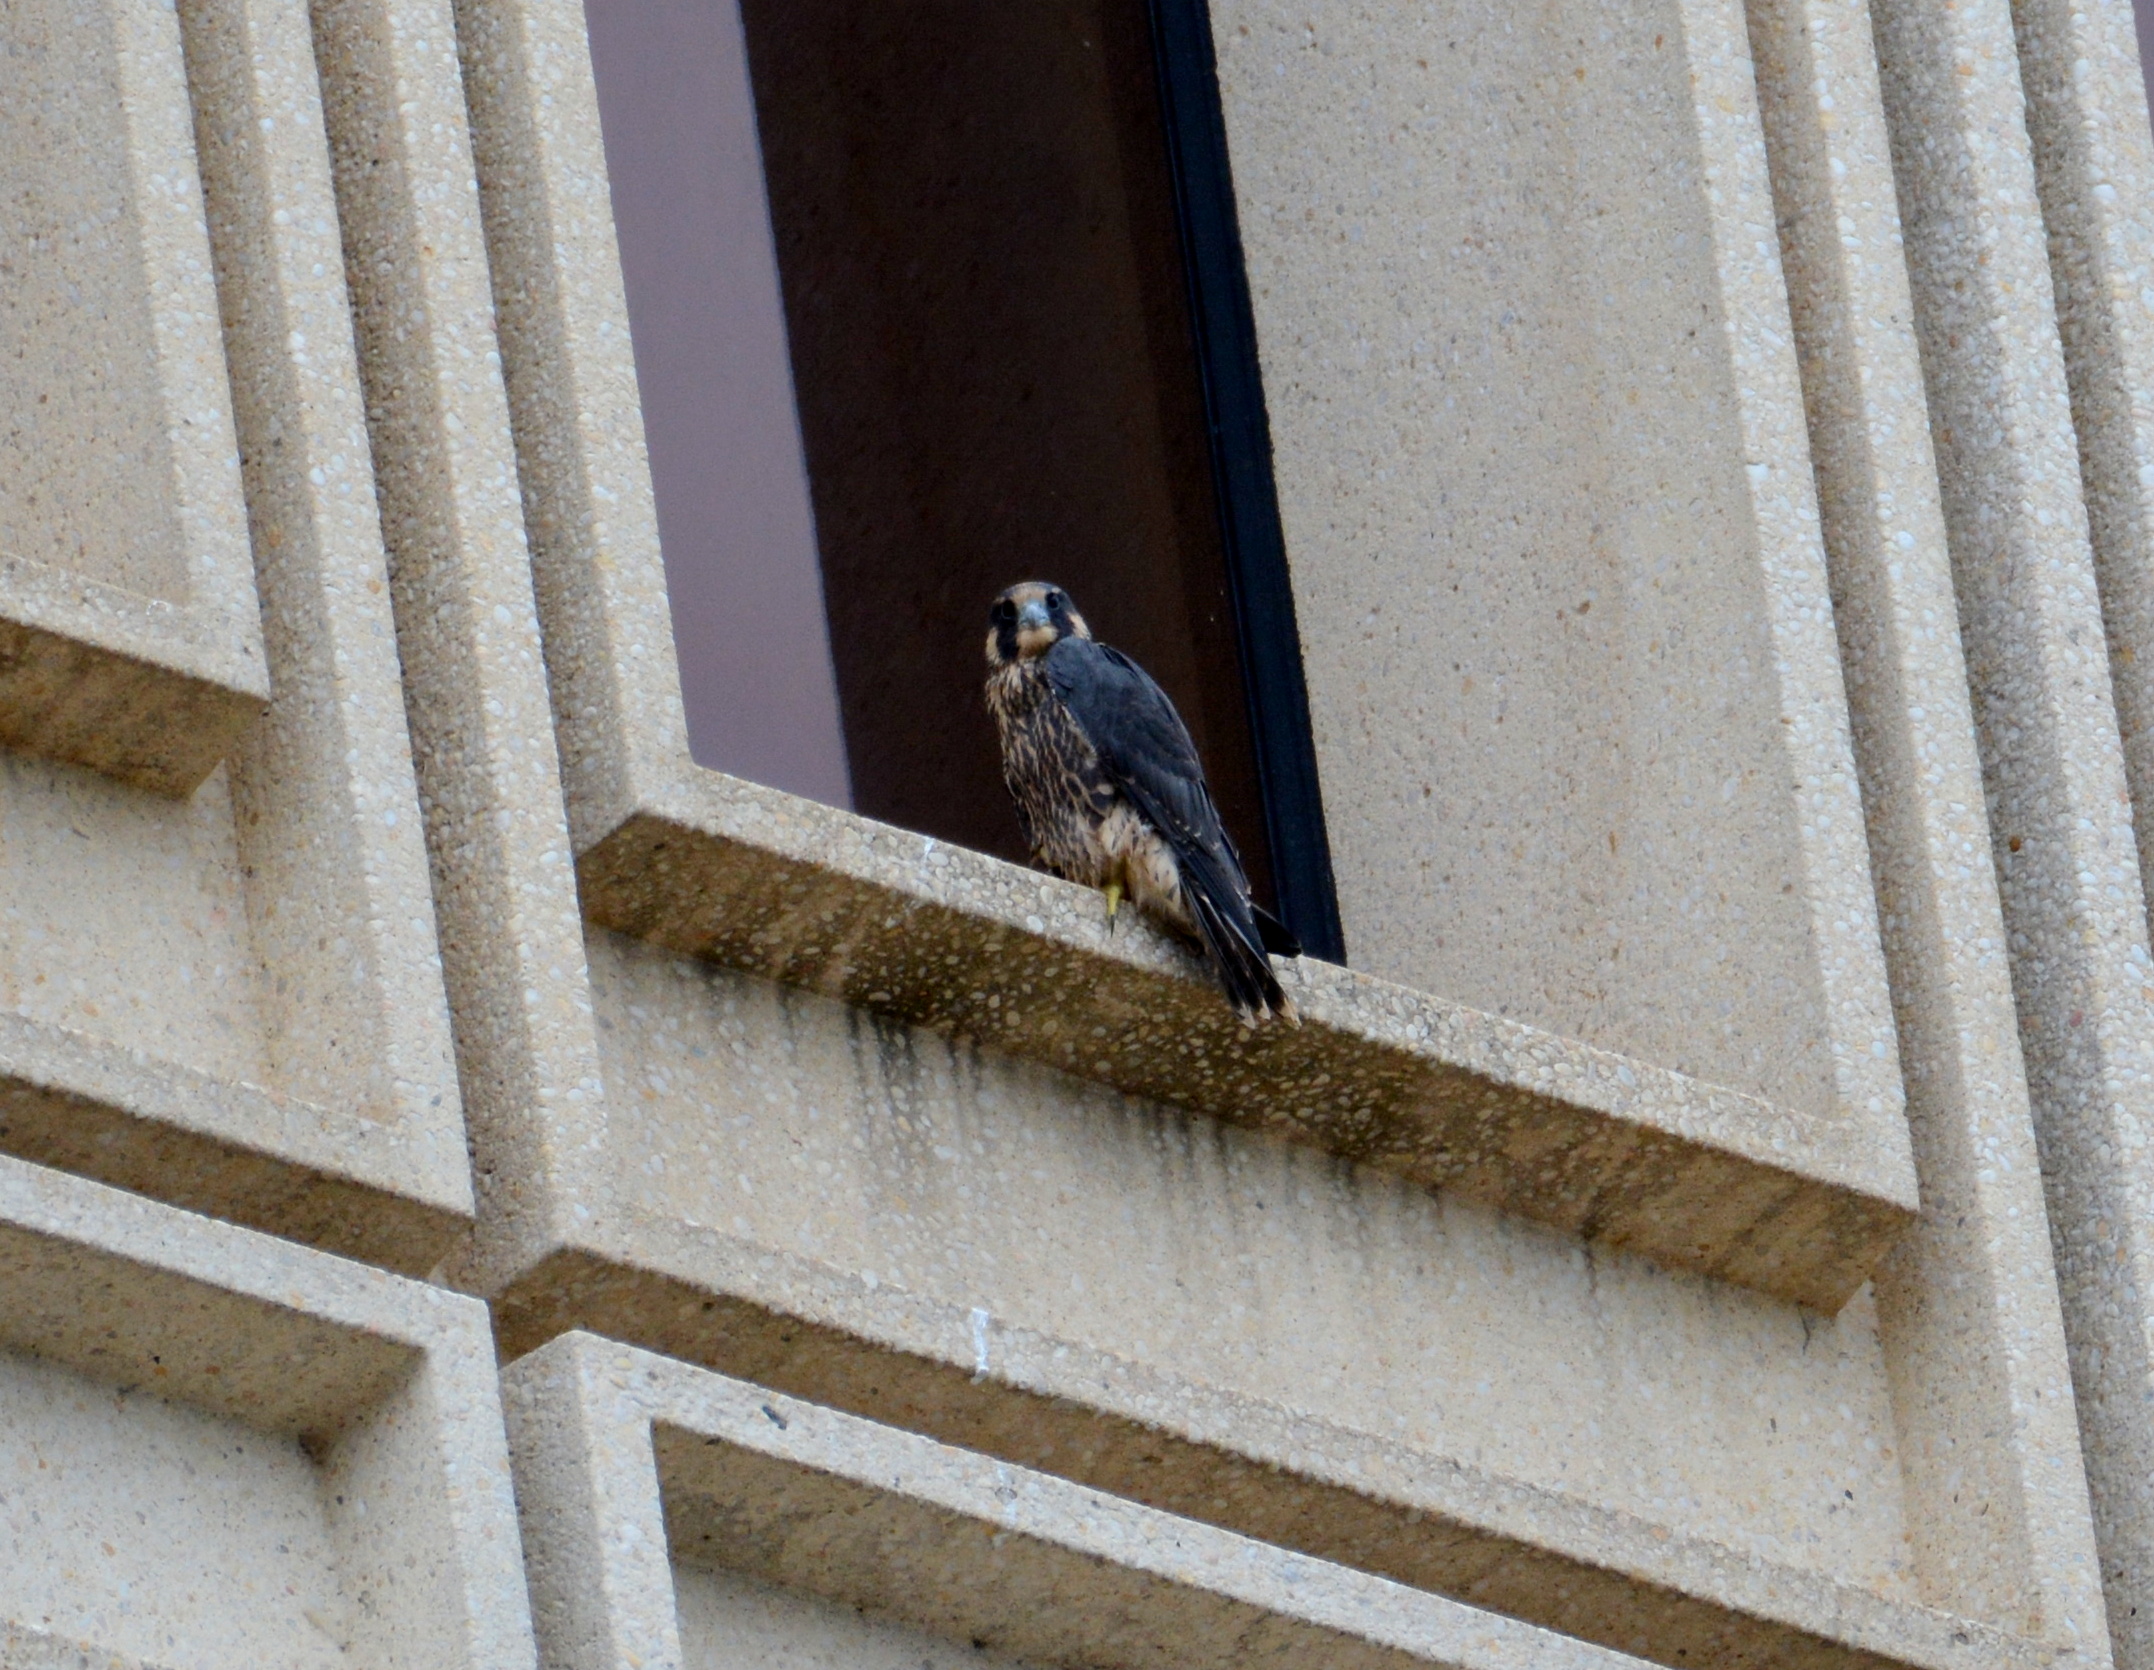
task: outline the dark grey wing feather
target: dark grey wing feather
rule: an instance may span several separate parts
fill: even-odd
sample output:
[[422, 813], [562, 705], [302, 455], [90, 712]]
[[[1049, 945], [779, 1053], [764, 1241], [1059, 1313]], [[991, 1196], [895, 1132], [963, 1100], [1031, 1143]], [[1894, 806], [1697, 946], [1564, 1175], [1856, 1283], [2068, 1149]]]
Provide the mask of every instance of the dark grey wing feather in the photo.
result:
[[1267, 936], [1253, 904], [1240, 860], [1219, 818], [1191, 737], [1168, 696], [1141, 667], [1117, 650], [1090, 640], [1065, 638], [1043, 658], [1050, 687], [1089, 738], [1108, 776], [1163, 836], [1175, 853], [1190, 906], [1212, 959], [1236, 1007], [1251, 1011], [1282, 1010], [1286, 1003], [1266, 953]]

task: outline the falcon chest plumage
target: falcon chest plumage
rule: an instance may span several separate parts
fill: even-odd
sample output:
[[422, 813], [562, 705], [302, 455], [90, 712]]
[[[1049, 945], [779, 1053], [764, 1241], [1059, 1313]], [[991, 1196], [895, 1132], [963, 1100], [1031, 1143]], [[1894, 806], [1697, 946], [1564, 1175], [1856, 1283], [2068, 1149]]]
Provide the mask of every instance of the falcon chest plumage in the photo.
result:
[[1006, 589], [990, 609], [985, 699], [1000, 733], [1004, 774], [1031, 854], [1044, 869], [1104, 892], [1110, 929], [1123, 896], [1205, 954], [1247, 1025], [1275, 1015], [1298, 1025], [1297, 1011], [1272, 970], [1269, 954], [1299, 955], [1299, 944], [1285, 927], [1255, 906], [1238, 856], [1220, 820], [1189, 732], [1164, 690], [1129, 656], [1096, 641], [1064, 591], [1045, 582], [1027, 581]]
[[1119, 880], [1134, 900], [1192, 932], [1196, 930], [1182, 899], [1178, 867], [1166, 843], [1111, 780], [1092, 741], [1051, 687], [1041, 656], [1002, 666], [987, 681], [987, 703], [1001, 733], [1005, 782], [1015, 802], [1023, 832], [1037, 863], [1066, 879], [1101, 889]]

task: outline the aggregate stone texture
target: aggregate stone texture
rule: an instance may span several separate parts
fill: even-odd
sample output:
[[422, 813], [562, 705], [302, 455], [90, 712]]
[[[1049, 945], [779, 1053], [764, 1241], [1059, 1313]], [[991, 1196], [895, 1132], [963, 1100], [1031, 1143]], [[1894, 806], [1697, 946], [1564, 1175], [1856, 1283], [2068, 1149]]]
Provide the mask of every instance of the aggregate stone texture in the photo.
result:
[[1904, 1142], [1901, 1093], [1765, 160], [1740, 6], [1665, 0], [1612, 13], [1588, 0], [1499, 13], [1474, 0], [1397, 7], [1232, 0], [1214, 10], [1221, 81], [1346, 942], [1361, 969], [1839, 1123]]
[[[1892, 2], [1875, 10], [1878, 51], [1963, 634], [1981, 745], [1988, 812], [2061, 1291], [2111, 1631], [2122, 1663], [2154, 1663], [2154, 1610], [2140, 1603], [2146, 1573], [2154, 1566], [2154, 1432], [2144, 1417], [2154, 1364], [2145, 1294], [2154, 1275], [2154, 1176], [2144, 1136], [2154, 1118], [2154, 977], [2119, 715], [2081, 467], [2114, 440], [2097, 425], [2076, 433], [2052, 280], [2052, 251], [2069, 267], [2088, 216], [2044, 217], [2024, 89], [2056, 86], [2054, 17], [2041, 7], [2025, 11], [2031, 54], [2022, 65], [2012, 8], [1985, 0], [1950, 8]], [[2060, 190], [2072, 170], [2052, 155], [2053, 186]], [[2051, 99], [2044, 125], [2053, 128], [2067, 113]]]
[[471, 1186], [388, 591], [316, 83], [303, 5], [123, 8], [160, 43], [161, 91], [128, 118], [175, 117], [157, 152], [191, 228], [198, 261], [187, 316], [212, 353], [223, 435], [214, 465], [232, 479], [239, 561], [255, 554], [244, 603], [268, 662], [272, 699], [217, 770], [184, 797], [17, 752], [0, 763], [0, 869], [5, 871], [4, 933], [0, 933], [0, 1149], [416, 1274], [434, 1267], [472, 1222]]
[[[581, 978], [581, 938], [513, 443], [511, 439], [458, 54], [466, 35], [447, 5], [421, 0], [330, 0], [311, 9], [343, 246], [405, 684], [458, 1067], [477, 1163], [482, 1225], [455, 1268], [519, 1261], [578, 1232], [568, 1204], [539, 1181], [603, 1127], [596, 1044]], [[580, 17], [563, 9], [557, 25], [581, 33]]]
[[1865, 809], [1925, 1214], [1876, 1274], [1879, 1317], [1893, 1380], [1909, 1533], [1922, 1596], [1934, 1604], [2093, 1650], [2107, 1638], [2035, 1143], [1983, 801], [1979, 757], [1925, 398], [1868, 7], [1862, 0], [1752, 0], [1749, 15]]
[[253, 1665], [413, 1664], [527, 1670], [534, 1659], [498, 1386], [485, 1308], [468, 1298], [18, 1161], [0, 1158], [0, 1462], [8, 1482], [0, 1519], [0, 1663], [46, 1667], [152, 1664], [183, 1670]]
[[[1501, 1204], [1512, 1210], [1829, 1310], [1844, 1303], [1908, 1222], [1915, 1198], [1886, 1024], [1866, 1031], [1839, 1100], [1768, 1103], [1541, 1030], [1309, 962], [1291, 977], [1309, 1024], [1245, 1034], [1196, 969], [1141, 928], [1110, 939], [1083, 890], [697, 767], [690, 761], [648, 481], [634, 416], [634, 378], [583, 44], [522, 7], [473, 0], [463, 11], [500, 314], [584, 913], [593, 922], [1009, 1050]], [[1857, 894], [1840, 919], [1868, 918], [1868, 888], [1857, 845]]]
[[[1004, 1018], [974, 943], [1045, 961], [1080, 954], [1105, 980], [1056, 1002], [1102, 1004], [1140, 981], [1202, 1029], [1203, 985], [1149, 936], [1108, 941], [1085, 894], [688, 767], [586, 48], [572, 15], [508, 0], [465, 0], [456, 22], [572, 850], [591, 925], [580, 947], [550, 936], [520, 964], [451, 964], [474, 1013], [565, 1016], [560, 1025], [488, 1031], [489, 1088], [548, 1086], [550, 1100], [501, 1093], [474, 1127], [483, 1182], [481, 1234], [456, 1279], [492, 1296], [510, 1355], [587, 1327], [1294, 1549], [1671, 1662], [2051, 1662], [2059, 1641], [1919, 1604], [1932, 1574], [1908, 1558], [1896, 1401], [1942, 1394], [1860, 1294], [1833, 1318], [1407, 1185], [1377, 1171], [1117, 1095], [1112, 1055], [1072, 1050], [1067, 1073]], [[1812, 506], [1791, 332], [1762, 336], [1779, 281], [1764, 156], [1738, 12], [1682, 14], [1712, 115], [1657, 70], [1660, 104], [1714, 147], [1737, 225], [1765, 239], [1759, 261], [1725, 278], [1747, 321], [1714, 351], [1767, 384], [1752, 412], [1772, 450], [1761, 501], [1742, 467], [1745, 540], [1769, 524], [1790, 587], [1745, 620], [1808, 597], [1777, 641], [1837, 663]], [[462, 314], [453, 334], [431, 313], [429, 258], [465, 234], [392, 240], [391, 149], [348, 141], [343, 167], [384, 163], [347, 195], [347, 237], [389, 317], [430, 321], [433, 361], [383, 326], [379, 364], [481, 377], [494, 341]], [[562, 811], [522, 754], [476, 759], [529, 844], [502, 848], [483, 824], [434, 826], [438, 881], [539, 919], [567, 889], [550, 836]], [[1538, 1038], [1369, 980], [1306, 967], [1312, 1041], [1395, 1050], [1422, 1018], [1484, 1037]], [[1882, 972], [1851, 765], [1809, 850], [1848, 855], [1814, 898], [1845, 902], [1846, 993]], [[425, 619], [404, 631], [415, 690], [520, 703], [532, 686], [513, 657], [487, 661]], [[945, 934], [942, 984], [846, 983], [897, 907]], [[1907, 1176], [1888, 1013], [1863, 1017], [1879, 1104], [1840, 1138]], [[524, 631], [513, 542], [488, 536], [425, 560], [456, 563]], [[1547, 1424], [1535, 1400], [1605, 1351], [1625, 1365], [1571, 1425]], [[1450, 1379], [1402, 1344], [1425, 1311], [1488, 1347]], [[440, 76], [410, 60], [402, 121], [458, 132]], [[439, 462], [444, 430], [376, 424], [377, 448]], [[445, 218], [464, 187], [444, 170], [399, 188]], [[686, 926], [661, 903], [691, 877], [723, 907]], [[1113, 1167], [1019, 1153], [1078, 1134]], [[1925, 1303], [1980, 1273], [1925, 1265]], [[1547, 1069], [1594, 1060], [1641, 1069], [1551, 1038]], [[772, 911], [770, 876], [829, 917]], [[721, 949], [727, 911], [774, 928]], [[1205, 1051], [1293, 1048], [1227, 1033]], [[647, 913], [608, 933], [606, 896]], [[908, 1023], [907, 1001], [931, 1005], [941, 1032]], [[1262, 1187], [1270, 1167], [1325, 1189]], [[1268, 1271], [1310, 1276], [1265, 1294]], [[1441, 1302], [1482, 1279], [1486, 1300]]]
[[1877, 3], [1773, 0], [1632, 8], [1214, 6], [1334, 828], [1361, 971], [1289, 970], [1309, 1023], [1245, 1034], [1181, 955], [1141, 928], [1108, 937], [1091, 894], [690, 766], [579, 8], [508, 0], [19, 0], [0, 34], [0, 858], [0, 1410], [0, 1664], [534, 1664], [487, 1316], [477, 1302], [293, 1242], [452, 1277], [492, 1298], [542, 1462], [531, 1579], [574, 1663], [976, 1662], [975, 1635], [1025, 1663], [2105, 1665], [2094, 1531], [2120, 1658], [2148, 1652], [2145, 1048], [2154, 993], [2129, 796], [2141, 744], [2140, 224], [2154, 166], [2121, 6]]
[[[2096, 570], [2109, 642], [2114, 697], [2135, 809], [2154, 807], [2154, 584], [2154, 419], [2144, 393], [2154, 381], [2154, 202], [2154, 144], [2131, 4], [2099, 0], [2093, 4], [2031, 3], [2013, 7], [2012, 19], [2042, 211]], [[2142, 887], [2154, 878], [2152, 845], [2141, 849]]]
[[1912, 1217], [1916, 1192], [1900, 1132], [1770, 1103], [1311, 959], [1283, 972], [1304, 1024], [1245, 1029], [1191, 959], [1139, 923], [1110, 933], [1096, 892], [716, 773], [699, 771], [650, 797], [644, 809], [578, 860], [584, 909], [593, 923], [1057, 1066], [1126, 1091], [1251, 1126], [1604, 1241], [1833, 1312], [1846, 1302]]
[[[568, 1334], [508, 1368], [505, 1379], [543, 1662], [551, 1670], [620, 1670], [643, 1663], [706, 1663], [683, 1650], [697, 1576], [711, 1567], [1028, 1663], [1108, 1667], [1245, 1665], [1370, 1666], [1624, 1666], [1639, 1660], [1458, 1603], [1264, 1545], [1036, 1473], [581, 1333]], [[793, 1609], [794, 1650], [815, 1640], [813, 1617]], [[712, 1598], [737, 1610], [750, 1598], [736, 1582]]]
[[105, 1647], [10, 1623], [0, 1623], [0, 1664], [11, 1670], [149, 1670], [156, 1661], [140, 1659]]
[[513, 1354], [580, 1325], [1283, 1545], [1675, 1661], [1799, 1619], [1839, 1618], [1853, 1639], [1898, 1639], [1911, 1599], [1888, 1376], [1866, 1301], [1829, 1322], [1751, 1294], [1580, 1247], [1573, 1239], [1260, 1138], [1056, 1081], [1047, 1069], [875, 1024], [845, 1006], [615, 940], [592, 944], [609, 1101], [606, 1178], [575, 1177], [598, 1235], [512, 1285], [496, 1303], [504, 1350]]
[[201, 785], [260, 713], [270, 692], [189, 122], [188, 97], [173, 10], [146, 0], [22, 0], [0, 22], [0, 247], [7, 251], [0, 325], [0, 744], [97, 769], [159, 793], [186, 794]]
[[683, 1665], [695, 1670], [826, 1670], [1042, 1670], [1004, 1654], [943, 1637], [879, 1615], [713, 1567], [675, 1565], [673, 1579]]
[[[2117, 719], [2136, 821], [2154, 818], [2154, 413], [2147, 402], [2154, 375], [2154, 152], [2132, 5], [2024, 3], [2011, 12], [2079, 456]], [[2100, 1474], [2111, 1613], [2124, 1657], [2136, 1664], [2154, 1662], [2154, 1590], [2149, 1587], [2154, 1530], [2145, 1423], [2129, 1411], [2144, 1397], [2147, 1346], [2114, 1347], [2107, 1336], [2121, 1327], [2143, 1338], [2153, 1323], [2144, 1282], [2146, 1247], [2120, 1241], [2113, 1212], [2138, 1210], [2148, 1197], [2141, 1126], [2129, 1126], [2130, 1158], [2120, 1169], [2103, 1119], [2058, 1133], [2074, 1152], [2062, 1175], [2054, 1227], [2078, 1309], [2098, 1314], [2079, 1329], [2081, 1394], [2100, 1422]], [[2154, 875], [2154, 840], [2137, 842], [2142, 894]], [[2126, 1170], [2125, 1195], [2102, 1172]]]

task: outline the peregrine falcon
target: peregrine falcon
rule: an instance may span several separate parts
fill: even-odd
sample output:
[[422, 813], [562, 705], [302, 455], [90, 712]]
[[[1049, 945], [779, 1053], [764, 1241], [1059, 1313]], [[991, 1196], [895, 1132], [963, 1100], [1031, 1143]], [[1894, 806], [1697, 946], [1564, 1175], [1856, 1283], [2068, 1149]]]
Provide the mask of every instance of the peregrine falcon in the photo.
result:
[[1097, 641], [1064, 590], [1045, 582], [1024, 582], [1001, 592], [990, 609], [986, 701], [999, 730], [1004, 777], [1033, 857], [1042, 868], [1105, 893], [1110, 927], [1124, 895], [1179, 936], [1201, 948], [1245, 1024], [1276, 1016], [1298, 1025], [1298, 1015], [1272, 970], [1268, 954], [1301, 955], [1291, 931], [1255, 905], [1239, 858], [1221, 823], [1189, 732], [1164, 690], [1129, 657]]

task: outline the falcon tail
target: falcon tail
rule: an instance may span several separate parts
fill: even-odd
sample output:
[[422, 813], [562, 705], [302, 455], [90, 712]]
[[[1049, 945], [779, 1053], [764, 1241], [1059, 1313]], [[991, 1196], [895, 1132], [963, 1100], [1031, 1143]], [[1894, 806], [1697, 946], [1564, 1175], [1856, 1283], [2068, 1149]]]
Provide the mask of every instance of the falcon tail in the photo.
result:
[[1205, 949], [1232, 1005], [1251, 1025], [1274, 1015], [1298, 1027], [1300, 1016], [1291, 999], [1281, 987], [1272, 968], [1257, 911], [1247, 899], [1197, 853], [1178, 852], [1183, 894], [1197, 923]]

